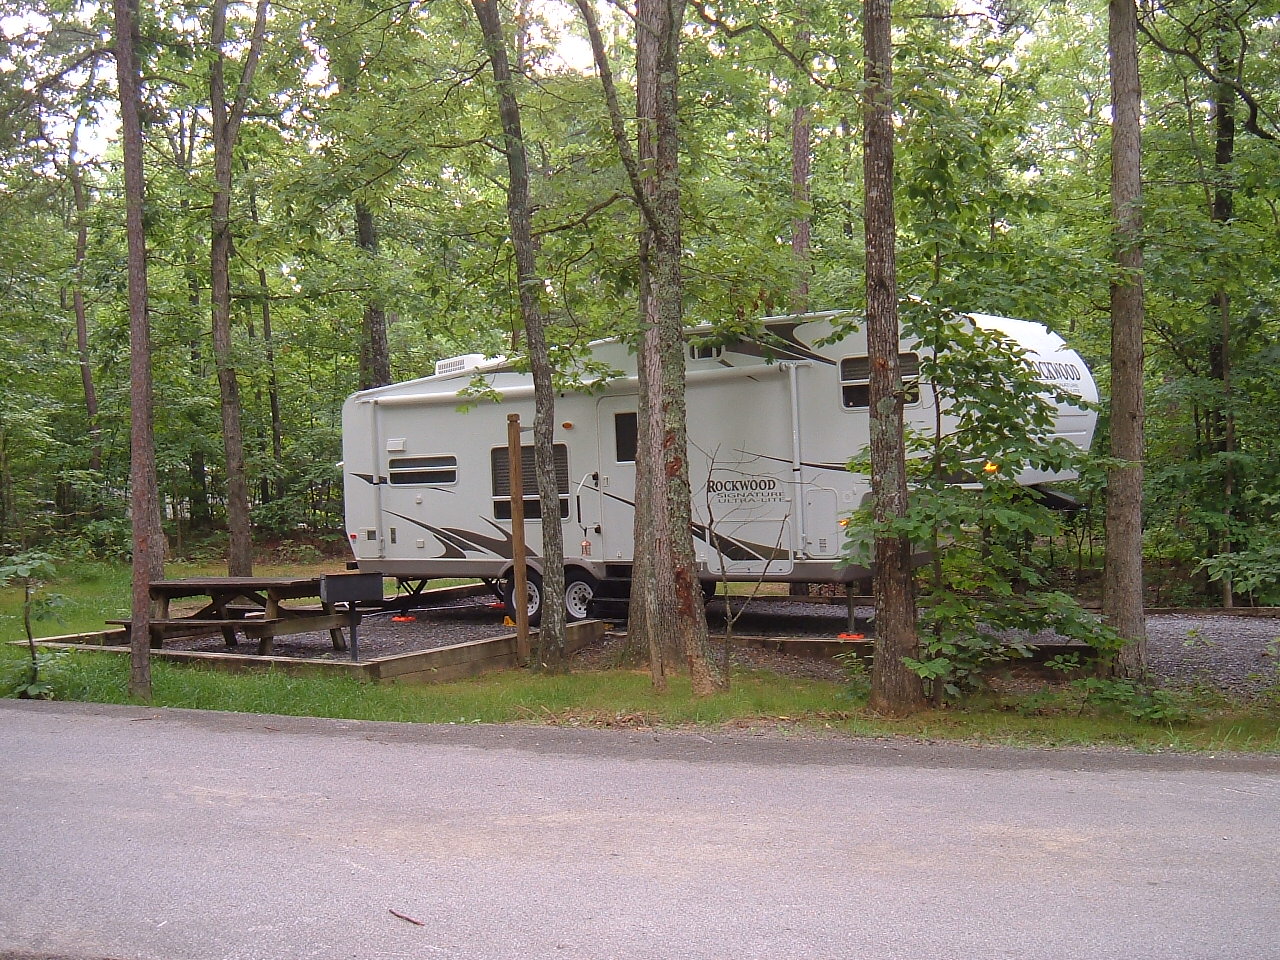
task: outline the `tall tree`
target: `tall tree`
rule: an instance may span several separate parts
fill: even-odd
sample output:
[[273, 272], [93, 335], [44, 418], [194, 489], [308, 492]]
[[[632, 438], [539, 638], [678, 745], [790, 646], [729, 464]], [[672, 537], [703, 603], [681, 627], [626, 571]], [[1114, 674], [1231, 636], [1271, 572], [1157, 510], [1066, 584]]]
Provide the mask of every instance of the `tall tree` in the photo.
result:
[[903, 413], [904, 395], [898, 360], [899, 334], [896, 272], [896, 224], [894, 206], [894, 109], [892, 75], [892, 0], [863, 0], [864, 71], [864, 227], [866, 254], [867, 349], [870, 363], [869, 392], [869, 430], [876, 533], [874, 547], [874, 590], [876, 618], [876, 639], [870, 707], [896, 716], [921, 710], [925, 704], [922, 681], [903, 660], [919, 656], [910, 539], [901, 532], [885, 530], [887, 525], [906, 516], [907, 502]]
[[[72, 191], [71, 213], [75, 233], [71, 296], [72, 308], [75, 322], [77, 350], [90, 443], [89, 470], [95, 474], [101, 469], [103, 452], [98, 398], [90, 352], [88, 311], [86, 303], [86, 264], [89, 236], [89, 189], [80, 155], [80, 140], [91, 106], [87, 97], [78, 110], [69, 135], [63, 173]], [[85, 86], [90, 90], [96, 86], [98, 65], [95, 60], [90, 69], [89, 83]]]
[[[386, 310], [376, 290], [371, 288], [364, 308], [359, 358], [359, 387], [366, 389], [391, 383], [391, 373]], [[350, 34], [333, 39], [330, 44], [333, 68], [337, 70], [339, 86], [346, 97], [359, 101], [360, 58], [351, 48], [353, 38]], [[374, 212], [367, 199], [357, 190], [353, 199], [354, 217], [357, 243], [366, 258], [372, 263], [376, 262], [379, 252], [378, 227]]]
[[661, 688], [681, 657], [697, 693], [705, 696], [724, 684], [711, 656], [692, 539], [692, 504], [688, 470], [683, 313], [682, 218], [680, 172], [679, 93], [680, 41], [684, 25], [685, 0], [639, 0], [636, 9], [636, 74], [637, 146], [633, 152], [627, 137], [608, 56], [589, 0], [576, 0], [585, 21], [605, 94], [614, 140], [642, 216], [639, 242], [640, 338], [636, 349], [639, 386], [637, 432], [635, 542], [653, 546], [638, 552], [634, 562], [629, 633], [649, 650], [652, 681]]
[[[560, 521], [560, 497], [554, 455], [555, 400], [552, 369], [547, 340], [547, 322], [541, 305], [543, 281], [538, 274], [529, 178], [529, 167], [522, 122], [496, 0], [471, 0], [479, 21], [497, 92], [498, 112], [503, 133], [502, 148], [508, 166], [507, 213], [516, 263], [517, 292], [534, 386], [535, 404], [534, 439], [534, 464], [540, 503], [543, 557], [543, 600], [536, 658], [550, 670], [563, 667], [565, 631], [563, 526]], [[511, 489], [511, 497], [521, 497], [524, 491]]]
[[[812, 221], [810, 212], [812, 161], [812, 119], [807, 94], [797, 92], [797, 101], [792, 108], [791, 131], [791, 169], [792, 199], [795, 209], [792, 219], [791, 247], [796, 262], [797, 278], [792, 298], [792, 309], [799, 314], [808, 311], [810, 304], [810, 256], [812, 240]], [[812, 36], [806, 28], [797, 37], [797, 46], [802, 50], [808, 47]], [[802, 87], [808, 83], [808, 77], [800, 77], [796, 83]]]
[[1104, 580], [1104, 613], [1108, 622], [1126, 642], [1112, 667], [1117, 675], [1136, 678], [1145, 672], [1146, 642], [1143, 589], [1142, 524], [1144, 433], [1144, 345], [1143, 228], [1141, 154], [1141, 94], [1137, 42], [1137, 12], [1133, 0], [1110, 0], [1108, 10], [1112, 110], [1111, 193], [1115, 270], [1110, 287], [1112, 391], [1111, 408], [1111, 455], [1116, 463], [1108, 472], [1106, 507], [1106, 550]]
[[[680, 49], [685, 10], [685, 0], [641, 0], [637, 5], [637, 38], [653, 37], [653, 46], [637, 44], [637, 103], [641, 131], [651, 130], [651, 138], [639, 153], [643, 161], [652, 163], [652, 221], [648, 223], [641, 262], [646, 338], [641, 347], [640, 418], [649, 428], [641, 432], [637, 460], [649, 458], [649, 485], [637, 494], [651, 497], [649, 516], [663, 515], [667, 539], [661, 580], [670, 575], [675, 602], [661, 621], [644, 625], [650, 631], [673, 631], [696, 694], [707, 695], [724, 684], [711, 656], [692, 536], [692, 502], [687, 453], [688, 444], [685, 393], [686, 353], [683, 306], [683, 215], [681, 202], [679, 92]], [[646, 531], [637, 527], [635, 543], [644, 543]]]
[[[1217, 342], [1210, 351], [1212, 373], [1221, 384], [1222, 404], [1214, 440], [1223, 465], [1224, 534], [1218, 549], [1219, 555], [1232, 553], [1231, 525], [1237, 484], [1236, 468], [1232, 461], [1236, 451], [1236, 420], [1232, 385], [1233, 343], [1231, 294], [1225, 278], [1220, 276], [1208, 307], [1217, 327]], [[1237, 96], [1235, 88], [1225, 79], [1214, 84], [1212, 102], [1214, 122], [1214, 187], [1210, 204], [1210, 219], [1222, 229], [1234, 218], [1234, 166]], [[1217, 25], [1216, 56], [1220, 73], [1230, 75], [1231, 61], [1226, 48], [1225, 24]], [[1233, 607], [1234, 600], [1231, 575], [1221, 578], [1223, 607]]]
[[209, 82], [214, 156], [214, 190], [211, 207], [210, 288], [214, 353], [220, 392], [227, 489], [227, 517], [229, 533], [228, 572], [231, 576], [251, 576], [253, 565], [253, 549], [248, 475], [245, 460], [241, 399], [233, 349], [231, 326], [230, 262], [233, 242], [231, 222], [232, 176], [235, 146], [248, 103], [265, 36], [268, 0], [258, 0], [254, 24], [231, 102], [227, 100], [226, 68], [227, 22], [227, 0], [213, 0], [210, 42], [213, 51]]
[[148, 310], [146, 237], [144, 219], [145, 189], [142, 128], [140, 118], [140, 80], [136, 54], [135, 0], [114, 0], [115, 44], [125, 180], [126, 228], [128, 251], [128, 290], [130, 350], [131, 469], [130, 473], [133, 543], [130, 695], [146, 700], [151, 698], [151, 675], [149, 658], [151, 614], [150, 582], [163, 576], [164, 538], [161, 522], [153, 426], [153, 391], [150, 324]]
[[[376, 294], [371, 292], [364, 310], [360, 351], [360, 389], [366, 389], [391, 383], [390, 355], [387, 330], [387, 313]], [[379, 251], [377, 225], [373, 211], [364, 200], [356, 199], [354, 209], [358, 245], [370, 260], [376, 260]]]

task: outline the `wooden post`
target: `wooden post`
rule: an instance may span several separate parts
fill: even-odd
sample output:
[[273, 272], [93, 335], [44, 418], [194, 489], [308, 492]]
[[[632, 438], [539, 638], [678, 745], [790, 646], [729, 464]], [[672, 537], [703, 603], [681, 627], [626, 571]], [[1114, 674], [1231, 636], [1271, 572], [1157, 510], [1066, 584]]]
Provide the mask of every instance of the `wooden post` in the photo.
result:
[[521, 431], [519, 414], [508, 414], [509, 490], [510, 494], [513, 570], [512, 604], [516, 622], [516, 652], [519, 665], [526, 665], [532, 656], [529, 636], [527, 571], [525, 563], [526, 549], [524, 518]]

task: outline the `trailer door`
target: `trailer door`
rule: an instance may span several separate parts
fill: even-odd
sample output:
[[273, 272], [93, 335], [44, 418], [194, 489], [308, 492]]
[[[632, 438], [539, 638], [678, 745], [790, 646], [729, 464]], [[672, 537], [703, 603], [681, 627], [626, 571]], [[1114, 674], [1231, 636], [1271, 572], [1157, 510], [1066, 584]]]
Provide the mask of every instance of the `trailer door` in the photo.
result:
[[638, 396], [601, 397], [598, 407], [599, 474], [597, 484], [600, 496], [600, 514], [602, 554], [600, 559], [605, 562], [631, 562], [634, 554], [634, 533]]

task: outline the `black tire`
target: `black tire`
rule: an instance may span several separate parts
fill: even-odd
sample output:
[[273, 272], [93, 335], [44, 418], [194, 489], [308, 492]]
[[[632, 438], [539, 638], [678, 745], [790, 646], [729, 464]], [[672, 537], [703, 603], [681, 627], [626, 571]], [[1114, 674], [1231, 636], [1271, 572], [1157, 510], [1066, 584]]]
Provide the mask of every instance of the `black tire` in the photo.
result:
[[[543, 598], [542, 577], [538, 572], [529, 568], [527, 571], [529, 626], [537, 626], [540, 622]], [[507, 614], [514, 622], [516, 618], [516, 607], [514, 602], [515, 578], [513, 574], [508, 576], [504, 582], [504, 594], [503, 601], [505, 605]]]
[[591, 606], [597, 590], [597, 579], [582, 569], [567, 569], [565, 573], [565, 600], [566, 622], [571, 623], [587, 619], [591, 614]]

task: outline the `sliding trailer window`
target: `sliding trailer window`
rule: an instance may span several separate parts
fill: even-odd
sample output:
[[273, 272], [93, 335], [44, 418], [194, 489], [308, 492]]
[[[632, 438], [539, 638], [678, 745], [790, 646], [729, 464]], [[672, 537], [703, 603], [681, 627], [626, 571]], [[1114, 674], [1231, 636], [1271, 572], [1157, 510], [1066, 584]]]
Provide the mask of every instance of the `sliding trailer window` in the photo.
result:
[[[491, 448], [492, 481], [494, 518], [500, 520], [511, 520], [511, 483], [508, 448], [503, 446]], [[536, 520], [541, 518], [541, 507], [538, 494], [534, 462], [534, 449], [532, 445], [521, 446], [521, 461], [524, 513], [526, 519]], [[559, 494], [561, 520], [569, 517], [569, 500], [570, 490], [567, 449], [565, 444], [554, 444], [553, 449], [557, 486]]]
[[[840, 385], [843, 406], [848, 409], [869, 408], [869, 396], [870, 362], [867, 356], [846, 357], [840, 361]], [[904, 387], [906, 403], [913, 404], [919, 401], [919, 359], [917, 353], [899, 353], [900, 373]]]
[[457, 482], [457, 458], [453, 456], [431, 456], [429, 457], [397, 457], [388, 459], [388, 479], [392, 485], [430, 485], [453, 484]]

